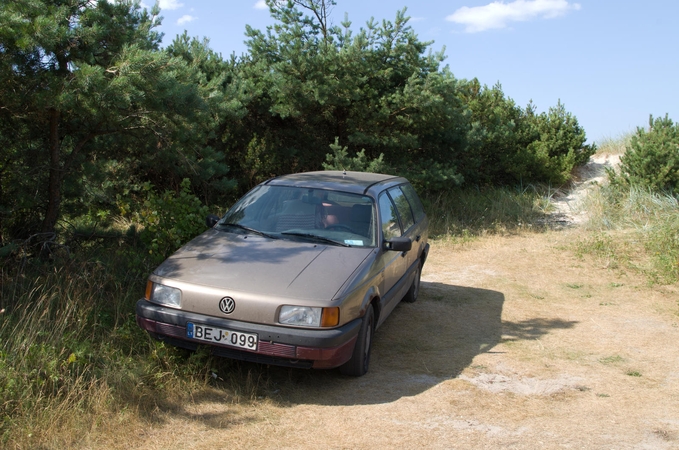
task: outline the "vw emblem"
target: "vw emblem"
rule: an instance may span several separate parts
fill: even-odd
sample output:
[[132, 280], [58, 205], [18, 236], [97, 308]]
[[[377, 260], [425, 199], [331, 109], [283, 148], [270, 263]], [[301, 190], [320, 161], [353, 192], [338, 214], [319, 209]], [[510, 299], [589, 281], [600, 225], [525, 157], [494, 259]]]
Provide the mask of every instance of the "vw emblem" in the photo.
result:
[[235, 309], [235, 302], [233, 298], [229, 297], [224, 297], [220, 300], [219, 304], [219, 308], [224, 314], [228, 314], [232, 313]]

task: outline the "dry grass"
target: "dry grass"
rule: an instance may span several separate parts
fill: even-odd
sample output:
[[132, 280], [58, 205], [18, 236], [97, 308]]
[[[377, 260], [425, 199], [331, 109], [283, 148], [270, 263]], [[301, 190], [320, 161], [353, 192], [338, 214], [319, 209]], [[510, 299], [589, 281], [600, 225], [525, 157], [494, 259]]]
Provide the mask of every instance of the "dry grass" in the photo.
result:
[[608, 137], [603, 139], [597, 143], [597, 151], [594, 157], [605, 155], [616, 155], [620, 156], [624, 154], [627, 146], [628, 146], [634, 133], [632, 132], [628, 132], [615, 137]]

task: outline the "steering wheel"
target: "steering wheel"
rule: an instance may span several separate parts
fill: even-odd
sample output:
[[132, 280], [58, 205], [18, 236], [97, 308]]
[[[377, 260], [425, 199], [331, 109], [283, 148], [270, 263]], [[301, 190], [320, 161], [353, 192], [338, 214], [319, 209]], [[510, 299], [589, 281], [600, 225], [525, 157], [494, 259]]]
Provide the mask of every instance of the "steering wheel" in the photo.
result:
[[354, 234], [357, 234], [355, 230], [348, 226], [343, 224], [331, 224], [326, 227], [327, 230], [337, 229], [340, 230], [344, 230], [350, 232]]

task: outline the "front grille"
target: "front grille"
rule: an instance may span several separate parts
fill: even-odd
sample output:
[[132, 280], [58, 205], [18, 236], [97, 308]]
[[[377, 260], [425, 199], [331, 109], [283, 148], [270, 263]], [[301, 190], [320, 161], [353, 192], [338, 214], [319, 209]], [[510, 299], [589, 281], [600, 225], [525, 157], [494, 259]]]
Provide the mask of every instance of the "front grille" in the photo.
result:
[[303, 360], [299, 360], [283, 358], [234, 349], [223, 347], [211, 346], [213, 355], [262, 364], [268, 364], [287, 367], [306, 368], [311, 368], [313, 364], [313, 361]]
[[258, 349], [258, 353], [260, 353], [278, 357], [295, 358], [296, 354], [296, 347], [291, 345], [273, 343], [265, 342], [259, 342]]
[[175, 337], [183, 338], [186, 334], [186, 328], [184, 327], [158, 322], [156, 322], [155, 327], [156, 333], [162, 334]]

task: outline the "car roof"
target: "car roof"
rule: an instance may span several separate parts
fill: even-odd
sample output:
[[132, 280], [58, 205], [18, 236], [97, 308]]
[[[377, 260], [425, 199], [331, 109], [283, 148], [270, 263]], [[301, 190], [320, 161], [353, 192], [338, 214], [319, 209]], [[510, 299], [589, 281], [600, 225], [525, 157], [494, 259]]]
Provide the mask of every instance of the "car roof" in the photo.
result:
[[408, 182], [405, 178], [391, 175], [364, 172], [342, 171], [317, 171], [315, 172], [307, 172], [285, 175], [271, 179], [261, 184], [268, 185], [291, 186], [315, 189], [326, 189], [359, 194], [366, 194], [373, 186], [380, 185], [394, 185]]

